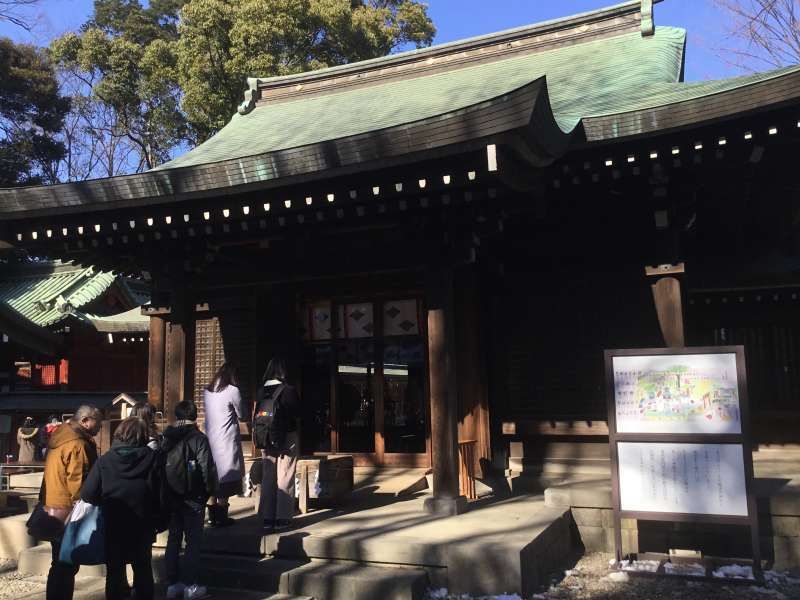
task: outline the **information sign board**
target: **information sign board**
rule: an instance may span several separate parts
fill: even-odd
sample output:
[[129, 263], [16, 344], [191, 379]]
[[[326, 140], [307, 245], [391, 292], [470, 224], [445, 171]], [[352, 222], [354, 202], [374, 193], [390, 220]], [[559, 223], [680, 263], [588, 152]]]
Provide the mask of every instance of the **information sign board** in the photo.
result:
[[612, 483], [617, 559], [621, 560], [621, 518], [650, 520], [711, 522], [750, 525], [753, 545], [754, 570], [760, 571], [757, 514], [752, 488], [753, 473], [750, 440], [744, 350], [743, 346], [605, 350], [610, 454], [612, 461]]
[[736, 444], [637, 443], [633, 442], [619, 442], [617, 448], [619, 467], [620, 509], [624, 511], [742, 516], [748, 516], [747, 495], [742, 445]]
[[741, 413], [739, 403], [736, 357], [734, 353], [713, 354], [676, 354], [649, 356], [612, 356], [614, 380], [614, 399], [617, 431], [621, 433], [724, 433], [741, 434]]

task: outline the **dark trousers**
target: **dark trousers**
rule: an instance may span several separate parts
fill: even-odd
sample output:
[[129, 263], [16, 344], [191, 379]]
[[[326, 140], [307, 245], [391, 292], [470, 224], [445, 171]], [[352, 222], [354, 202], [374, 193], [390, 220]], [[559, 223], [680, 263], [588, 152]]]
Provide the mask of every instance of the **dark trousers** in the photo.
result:
[[106, 545], [106, 600], [119, 600], [128, 597], [126, 570], [126, 565], [131, 563], [134, 576], [133, 587], [137, 600], [153, 600], [154, 592], [154, 582], [152, 568], [152, 538], [145, 534], [141, 539], [126, 543], [119, 539], [108, 539]]
[[[198, 584], [198, 571], [203, 528], [204, 506], [200, 505], [196, 508], [185, 504], [174, 511], [171, 517], [165, 557], [167, 577], [169, 584], [182, 583], [186, 585]], [[183, 569], [180, 568], [180, 549], [185, 536], [184, 562]]]
[[60, 562], [59, 557], [61, 545], [61, 540], [52, 541], [52, 563], [47, 577], [46, 594], [46, 600], [72, 600], [74, 589], [75, 578], [80, 566]]
[[275, 522], [276, 520], [287, 521], [293, 517], [295, 506], [295, 478], [297, 463], [297, 454], [298, 438], [296, 432], [289, 432], [286, 439], [288, 450], [280, 456], [262, 449], [262, 480], [260, 492], [258, 514], [261, 519], [268, 522]]

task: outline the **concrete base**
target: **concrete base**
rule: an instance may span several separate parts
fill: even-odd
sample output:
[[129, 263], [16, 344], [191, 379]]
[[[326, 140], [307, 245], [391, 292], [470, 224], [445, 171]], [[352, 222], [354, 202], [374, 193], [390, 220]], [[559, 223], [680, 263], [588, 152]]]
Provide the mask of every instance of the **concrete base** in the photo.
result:
[[431, 514], [441, 516], [453, 516], [465, 513], [468, 509], [467, 499], [463, 496], [453, 498], [441, 498], [429, 497], [424, 500], [424, 510]]
[[37, 541], [29, 536], [27, 532], [26, 523], [30, 514], [18, 514], [0, 519], [0, 558], [6, 559], [17, 560], [21, 552], [37, 545]]
[[[757, 497], [761, 556], [772, 569], [783, 570], [800, 569], [800, 452], [782, 449], [776, 451], [764, 450], [754, 453], [754, 489]], [[750, 556], [752, 552], [749, 530], [743, 527], [706, 524], [691, 524], [623, 519], [621, 525], [623, 554], [645, 551], [664, 552], [671, 548], [701, 549], [708, 555], [737, 558]], [[570, 508], [584, 548], [590, 551], [614, 552], [614, 528], [610, 476], [579, 480], [573, 479], [554, 484], [544, 491], [545, 505], [555, 508]]]
[[[397, 492], [422, 477], [418, 470], [399, 473], [394, 483], [384, 480], [381, 473], [370, 474], [346, 504], [295, 517], [291, 529], [281, 533], [262, 535], [260, 522], [253, 512], [254, 498], [232, 498], [231, 514], [237, 522], [231, 527], [204, 531], [201, 581], [209, 586], [264, 592], [314, 596], [318, 600], [361, 598], [422, 600], [425, 587], [447, 587], [453, 593], [468, 593], [474, 596], [517, 593], [527, 598], [548, 582], [550, 575], [563, 569], [580, 543], [568, 508], [547, 508], [543, 496], [521, 496], [497, 500], [479, 500], [469, 504], [470, 511], [455, 515], [432, 514], [426, 510], [427, 494], [396, 497]], [[21, 552], [19, 571], [45, 576], [51, 560], [49, 543]], [[163, 535], [152, 552], [156, 581], [163, 581]], [[104, 567], [83, 567], [80, 575], [103, 576]]]
[[[562, 568], [579, 543], [568, 509], [548, 509], [541, 497], [517, 497], [495, 502], [471, 503], [468, 513], [450, 516], [436, 516], [424, 510], [425, 496], [357, 511], [331, 511], [327, 515], [311, 513], [302, 518], [296, 518], [294, 531], [265, 536], [263, 551], [266, 555], [286, 559], [320, 560], [390, 566], [405, 569], [412, 567], [424, 568], [433, 587], [446, 587], [453, 593], [468, 593], [474, 596], [513, 593], [529, 596], [545, 583], [549, 574]], [[227, 531], [224, 536], [235, 535], [235, 531]]]
[[428, 578], [424, 569], [399, 569], [339, 562], [321, 561], [313, 561], [303, 566], [285, 573], [281, 580], [280, 592], [293, 594], [306, 595], [321, 599], [334, 600], [417, 600], [422, 598], [428, 585]]

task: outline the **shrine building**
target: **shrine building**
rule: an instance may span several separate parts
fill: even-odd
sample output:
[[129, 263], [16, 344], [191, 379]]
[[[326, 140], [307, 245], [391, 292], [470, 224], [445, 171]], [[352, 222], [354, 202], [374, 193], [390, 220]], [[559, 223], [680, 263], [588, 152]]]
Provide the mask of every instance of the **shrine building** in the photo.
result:
[[269, 357], [285, 355], [302, 398], [302, 454], [352, 454], [357, 465], [433, 468], [432, 511], [463, 511], [458, 448], [479, 480], [493, 470], [510, 476], [586, 468], [608, 459], [603, 355], [606, 348], [744, 344], [755, 445], [800, 443], [800, 194], [795, 169], [800, 150], [800, 66], [723, 80], [684, 82], [686, 31], [653, 23], [653, 2], [636, 0], [580, 15], [313, 72], [248, 80], [244, 100], [227, 125], [200, 146], [148, 172], [80, 182], [0, 189], [0, 238], [8, 247], [150, 281], [148, 398], [168, 415], [179, 400], [197, 398], [223, 360], [237, 362], [246, 399], [252, 400]]

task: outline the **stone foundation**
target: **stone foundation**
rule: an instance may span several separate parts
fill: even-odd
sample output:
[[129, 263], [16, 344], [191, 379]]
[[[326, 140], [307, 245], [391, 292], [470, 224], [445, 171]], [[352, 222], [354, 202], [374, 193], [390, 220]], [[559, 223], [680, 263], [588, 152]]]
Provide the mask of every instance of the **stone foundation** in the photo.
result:
[[[750, 531], [748, 527], [699, 523], [676, 523], [622, 519], [622, 554], [638, 552], [667, 552], [670, 548], [701, 549], [706, 555], [734, 558], [751, 557]], [[759, 513], [759, 530], [762, 556], [775, 570], [800, 570], [800, 486], [786, 480], [756, 479]], [[614, 552], [614, 528], [610, 484], [608, 480], [569, 483], [550, 487], [545, 492], [546, 505], [554, 507], [569, 507], [586, 551]]]

